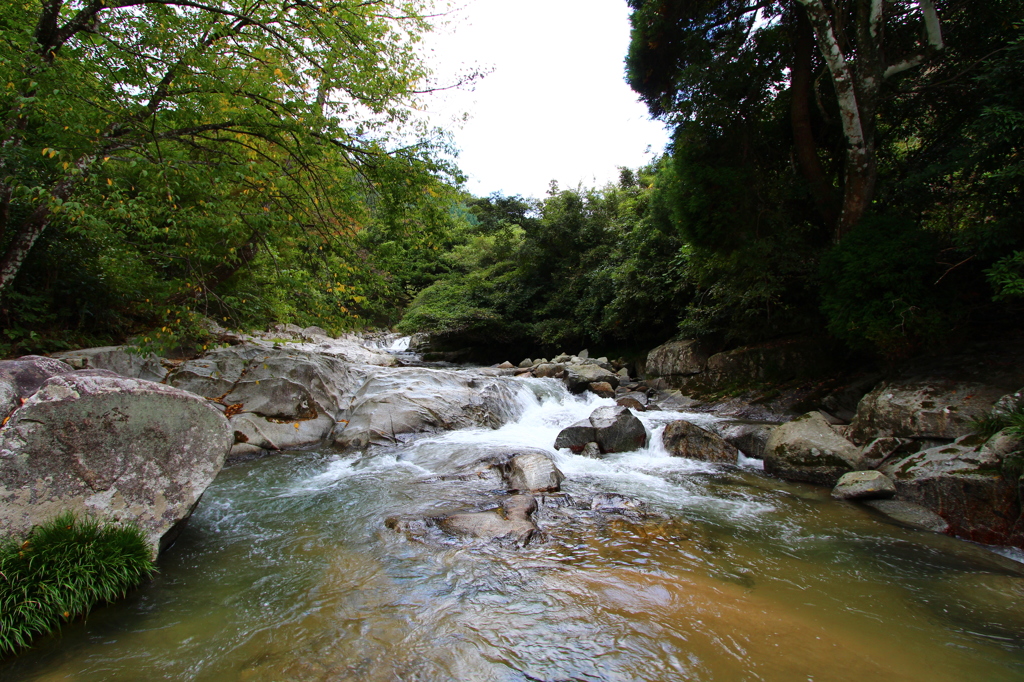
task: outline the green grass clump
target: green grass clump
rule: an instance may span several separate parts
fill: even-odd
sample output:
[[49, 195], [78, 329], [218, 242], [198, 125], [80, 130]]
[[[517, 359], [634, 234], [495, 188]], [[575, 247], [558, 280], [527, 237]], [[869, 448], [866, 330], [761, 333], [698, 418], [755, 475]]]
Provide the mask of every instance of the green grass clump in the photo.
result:
[[144, 534], [137, 526], [104, 524], [92, 519], [79, 519], [67, 511], [47, 523], [36, 527], [24, 542], [12, 539], [0, 540], [0, 656], [13, 653], [29, 645], [36, 636], [58, 629], [61, 625], [89, 612], [97, 603], [117, 600], [153, 573], [156, 569]]
[[993, 412], [972, 420], [970, 425], [974, 433], [990, 438], [1004, 429], [1010, 434], [1018, 436], [1024, 436], [1024, 408], [1017, 408], [1009, 412]]

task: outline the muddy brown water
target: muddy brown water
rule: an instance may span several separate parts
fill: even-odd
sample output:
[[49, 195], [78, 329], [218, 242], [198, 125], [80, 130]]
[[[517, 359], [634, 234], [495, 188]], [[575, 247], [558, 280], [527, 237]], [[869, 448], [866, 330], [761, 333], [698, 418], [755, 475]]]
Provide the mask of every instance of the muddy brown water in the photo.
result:
[[[1024, 565], [974, 544], [893, 524], [869, 509], [829, 499], [827, 490], [765, 478], [752, 459], [730, 468], [672, 458], [658, 448], [598, 461], [558, 452], [567, 492], [584, 509], [545, 508], [540, 520], [548, 540], [519, 549], [490, 543], [416, 542], [385, 528], [384, 519], [393, 514], [428, 514], [493, 505], [501, 496], [485, 482], [447, 477], [491, 446], [551, 447], [558, 429], [610, 401], [573, 399], [551, 380], [522, 380], [523, 417], [498, 430], [468, 429], [359, 453], [295, 452], [228, 467], [219, 476], [176, 545], [161, 558], [159, 575], [118, 604], [101, 609], [0, 667], [0, 679], [41, 681], [230, 680], [261, 682], [436, 680], [526, 681], [813, 680], [1024, 680]], [[590, 512], [585, 502], [598, 492], [616, 492], [645, 502], [655, 514], [643, 519]], [[643, 418], [653, 433], [678, 413], [647, 413]]]

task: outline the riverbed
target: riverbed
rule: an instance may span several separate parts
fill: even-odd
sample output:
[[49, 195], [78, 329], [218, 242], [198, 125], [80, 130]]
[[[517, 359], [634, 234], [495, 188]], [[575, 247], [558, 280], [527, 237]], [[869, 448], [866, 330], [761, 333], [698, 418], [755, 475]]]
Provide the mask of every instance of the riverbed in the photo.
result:
[[[716, 416], [654, 411], [638, 414], [654, 437], [646, 450], [596, 460], [551, 449], [558, 430], [612, 400], [572, 396], [554, 379], [507, 379], [515, 384], [521, 417], [497, 429], [474, 428], [416, 437], [359, 452], [289, 452], [229, 466], [222, 471], [175, 545], [160, 558], [158, 575], [119, 604], [101, 608], [0, 667], [3, 680], [233, 680], [287, 682], [350, 680], [594, 681], [743, 680], [1024, 680], [1024, 565], [980, 546], [899, 525], [866, 507], [830, 499], [828, 490], [764, 477], [757, 460], [741, 457], [739, 465], [716, 465], [668, 456], [657, 437], [666, 422], [683, 417], [707, 426]], [[494, 447], [547, 449], [565, 475], [564, 496], [537, 515], [544, 537], [522, 547], [452, 538], [412, 539], [384, 525], [392, 515], [426, 516], [495, 506], [501, 495], [489, 480], [453, 475]], [[588, 501], [599, 493], [615, 493], [637, 501], [649, 514], [629, 516], [591, 512]], [[559, 512], [568, 499], [576, 506], [572, 514]]]

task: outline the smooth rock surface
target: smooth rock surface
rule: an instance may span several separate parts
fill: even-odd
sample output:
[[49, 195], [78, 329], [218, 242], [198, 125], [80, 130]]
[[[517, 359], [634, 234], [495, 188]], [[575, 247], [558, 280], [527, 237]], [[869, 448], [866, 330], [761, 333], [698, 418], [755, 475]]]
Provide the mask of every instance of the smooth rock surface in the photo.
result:
[[885, 500], [877, 499], [865, 501], [864, 504], [901, 523], [920, 529], [940, 533], [947, 533], [950, 529], [949, 524], [940, 516], [920, 505], [911, 502], [889, 499]]
[[201, 397], [165, 385], [123, 377], [101, 370], [88, 370], [51, 377], [15, 414], [0, 432], [0, 530], [18, 535], [66, 510], [118, 520], [136, 521], [144, 531], [155, 551], [168, 545], [222, 466], [232, 442], [226, 418]]
[[838, 434], [818, 412], [812, 412], [774, 428], [767, 442], [764, 457], [765, 472], [785, 479], [833, 486], [845, 472], [862, 469], [860, 451], [855, 445]]
[[554, 445], [555, 449], [568, 448], [576, 453], [582, 452], [585, 446], [596, 441], [596, 436], [593, 425], [588, 418], [575, 423], [561, 430], [557, 436]]
[[834, 499], [848, 500], [887, 499], [894, 497], [896, 493], [896, 488], [892, 480], [880, 472], [871, 470], [872, 471], [853, 471], [842, 475], [830, 494]]

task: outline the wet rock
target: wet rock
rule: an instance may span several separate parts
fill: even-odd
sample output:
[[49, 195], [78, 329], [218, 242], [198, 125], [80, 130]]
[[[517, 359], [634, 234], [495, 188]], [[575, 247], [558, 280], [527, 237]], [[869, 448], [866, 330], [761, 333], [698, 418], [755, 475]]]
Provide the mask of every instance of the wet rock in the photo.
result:
[[406, 434], [455, 429], [474, 425], [496, 428], [521, 414], [522, 406], [516, 398], [515, 382], [501, 377], [484, 377], [468, 372], [422, 368], [380, 368], [366, 371], [364, 382], [346, 399], [337, 421], [348, 425], [335, 433], [334, 442], [341, 447], [364, 447], [368, 445], [393, 443]]
[[677, 420], [666, 425], [662, 438], [666, 449], [672, 456], [689, 458], [710, 462], [736, 464], [738, 457], [738, 449], [717, 435], [685, 420]]
[[768, 440], [776, 425], [767, 423], [735, 422], [718, 422], [713, 425], [714, 430], [728, 443], [736, 448], [749, 458], [763, 459]]
[[57, 353], [52, 356], [66, 362], [76, 369], [99, 369], [108, 370], [123, 376], [157, 382], [162, 382], [168, 374], [159, 357], [152, 353], [143, 354], [130, 352], [124, 346], [109, 346]]
[[535, 499], [530, 495], [517, 495], [509, 498], [503, 503], [501, 511], [491, 511], [459, 513], [449, 515], [437, 520], [438, 527], [451, 535], [490, 540], [508, 539], [521, 546], [527, 545], [539, 531], [538, 527], [530, 518], [537, 508]]
[[950, 532], [960, 537], [987, 544], [1004, 544], [1012, 534], [1021, 512], [1016, 481], [1009, 481], [1002, 474], [1000, 456], [980, 443], [981, 437], [965, 436], [952, 443], [923, 450], [902, 458], [885, 462], [878, 468], [895, 482], [897, 499], [918, 504], [940, 515], [950, 525]]
[[835, 499], [850, 500], [883, 499], [892, 498], [897, 493], [893, 481], [879, 471], [854, 471], [842, 475], [830, 495]]
[[657, 347], [649, 352], [644, 366], [644, 376], [651, 378], [662, 377], [671, 382], [676, 379], [702, 373], [705, 369], [710, 355], [702, 342], [695, 340], [684, 340], [670, 342]]
[[843, 473], [862, 469], [860, 451], [855, 445], [838, 434], [819, 413], [812, 412], [774, 428], [766, 444], [764, 463], [766, 472], [788, 480], [809, 482], [833, 487]]
[[599, 493], [593, 497], [590, 506], [590, 510], [604, 513], [627, 514], [635, 514], [647, 512], [647, 505], [643, 502], [636, 499], [613, 493]]
[[972, 433], [971, 422], [987, 413], [1004, 394], [1002, 390], [988, 385], [937, 380], [915, 380], [880, 384], [860, 401], [850, 434], [855, 443], [865, 443], [883, 437], [954, 439]]
[[627, 389], [626, 391], [619, 393], [618, 391], [616, 394], [618, 398], [628, 398], [636, 401], [642, 406], [646, 406], [650, 400], [645, 392]]
[[596, 459], [601, 457], [600, 446], [595, 442], [588, 442], [584, 447], [580, 453], [583, 456]]
[[692, 408], [701, 404], [699, 401], [683, 394], [677, 390], [667, 390], [660, 393], [650, 401], [649, 405], [655, 406], [659, 409], [667, 411], [682, 411]]
[[564, 381], [568, 389], [573, 393], [583, 393], [592, 382], [606, 382], [613, 388], [618, 387], [618, 378], [615, 374], [596, 365], [585, 364], [575, 365], [570, 364], [565, 367]]
[[630, 397], [621, 397], [616, 400], [616, 404], [636, 411], [646, 411], [646, 406], [634, 398]]
[[548, 455], [538, 452], [531, 452], [515, 455], [502, 466], [502, 474], [508, 489], [523, 492], [555, 492], [559, 490], [564, 476]]
[[226, 418], [199, 396], [161, 384], [119, 376], [103, 370], [87, 370], [50, 377], [0, 431], [0, 531], [18, 535], [66, 510], [139, 523], [155, 551], [170, 544], [223, 464], [233, 439]]
[[905, 501], [888, 499], [887, 500], [878, 499], [865, 501], [864, 504], [901, 523], [920, 529], [940, 533], [947, 533], [950, 527], [942, 517], [920, 505]]
[[578, 453], [582, 452], [586, 445], [596, 440], [596, 436], [594, 428], [589, 419], [585, 419], [573, 424], [559, 432], [554, 445], [556, 449], [568, 448], [573, 452]]
[[628, 408], [620, 406], [599, 407], [591, 414], [589, 420], [594, 428], [594, 439], [604, 454], [634, 451], [645, 447], [647, 443], [647, 433], [643, 423], [630, 412]]
[[615, 398], [615, 391], [609, 383], [601, 381], [602, 382], [593, 382], [588, 385], [588, 390], [603, 398]]

